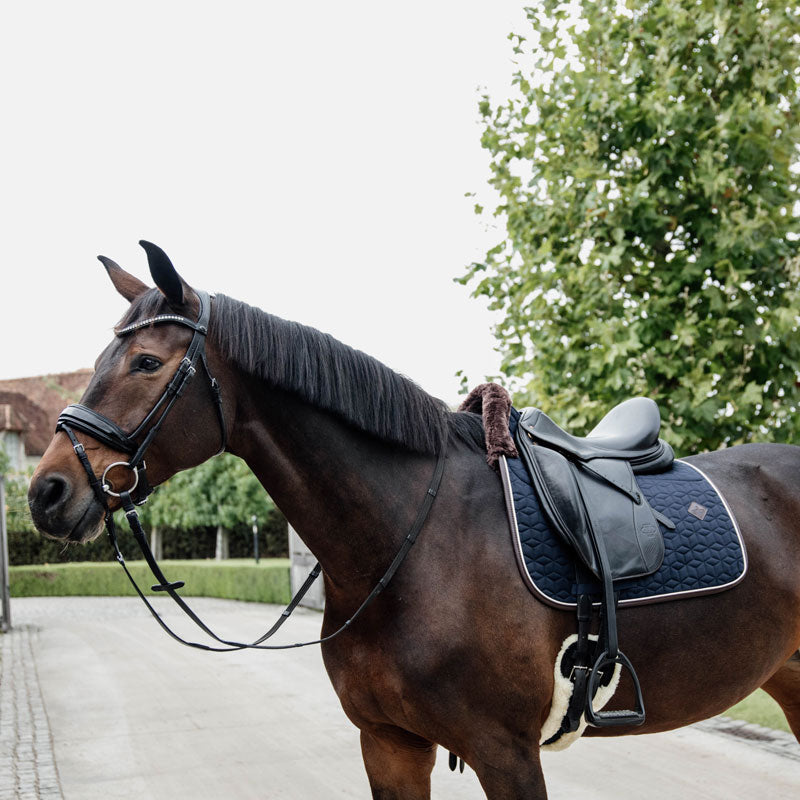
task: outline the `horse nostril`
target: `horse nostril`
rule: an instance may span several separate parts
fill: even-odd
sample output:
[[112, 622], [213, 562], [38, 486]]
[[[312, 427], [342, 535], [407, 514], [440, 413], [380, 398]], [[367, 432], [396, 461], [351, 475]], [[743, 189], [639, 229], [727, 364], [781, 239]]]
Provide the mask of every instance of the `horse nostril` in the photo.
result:
[[66, 500], [70, 492], [70, 488], [67, 481], [63, 476], [56, 474], [43, 479], [37, 493], [38, 495], [37, 499], [46, 511], [53, 511]]

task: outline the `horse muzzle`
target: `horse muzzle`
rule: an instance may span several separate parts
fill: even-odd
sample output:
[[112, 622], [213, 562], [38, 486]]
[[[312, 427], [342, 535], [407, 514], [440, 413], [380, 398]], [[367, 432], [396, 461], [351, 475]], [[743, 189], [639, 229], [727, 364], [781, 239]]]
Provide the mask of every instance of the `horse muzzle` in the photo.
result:
[[28, 492], [28, 500], [33, 522], [37, 530], [49, 538], [62, 541], [85, 542], [95, 538], [103, 529], [104, 510], [88, 486], [81, 485], [78, 489], [70, 477], [59, 472], [51, 472], [35, 475]]

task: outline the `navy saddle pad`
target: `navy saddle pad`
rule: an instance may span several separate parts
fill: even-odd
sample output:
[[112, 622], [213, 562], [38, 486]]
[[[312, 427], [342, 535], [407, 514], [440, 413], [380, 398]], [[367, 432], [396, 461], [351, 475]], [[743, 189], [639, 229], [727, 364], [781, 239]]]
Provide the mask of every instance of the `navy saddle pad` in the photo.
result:
[[[697, 468], [678, 460], [668, 472], [652, 475], [637, 475], [637, 481], [651, 506], [671, 519], [676, 525], [674, 532], [661, 527], [665, 544], [665, 555], [661, 567], [649, 576], [614, 583], [622, 604], [631, 605], [669, 600], [727, 589], [739, 582], [746, 572], [747, 562], [744, 544], [730, 508], [708, 478]], [[578, 593], [601, 593], [600, 583], [577, 584], [574, 553], [548, 525], [525, 467], [520, 459], [501, 457], [500, 468], [517, 559], [526, 585], [542, 600], [558, 607], [574, 607]], [[518, 414], [513, 411], [510, 426], [514, 437]]]

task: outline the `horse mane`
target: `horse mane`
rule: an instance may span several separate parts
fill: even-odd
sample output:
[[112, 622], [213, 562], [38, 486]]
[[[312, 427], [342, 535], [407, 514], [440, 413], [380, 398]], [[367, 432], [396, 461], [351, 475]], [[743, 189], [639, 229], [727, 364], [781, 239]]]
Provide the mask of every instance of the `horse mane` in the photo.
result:
[[[430, 395], [409, 379], [386, 366], [376, 359], [339, 341], [329, 334], [296, 322], [288, 321], [232, 298], [217, 294], [214, 299], [209, 335], [223, 357], [247, 373], [275, 387], [292, 393], [311, 405], [331, 412], [350, 425], [362, 431], [411, 451], [429, 454], [438, 453], [445, 436], [454, 435], [478, 452], [485, 452], [483, 426], [480, 415], [450, 411], [444, 402]], [[163, 297], [156, 289], [136, 299], [119, 325], [127, 325], [139, 318], [163, 312]]]

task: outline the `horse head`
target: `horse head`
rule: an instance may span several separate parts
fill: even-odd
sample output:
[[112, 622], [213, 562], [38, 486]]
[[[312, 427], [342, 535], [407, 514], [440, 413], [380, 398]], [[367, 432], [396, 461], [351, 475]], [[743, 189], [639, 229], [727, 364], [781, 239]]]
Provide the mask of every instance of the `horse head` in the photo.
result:
[[[210, 298], [194, 290], [181, 278], [165, 253], [158, 246], [142, 241], [156, 288], [150, 288], [109, 259], [99, 256], [116, 290], [132, 304], [115, 329], [116, 336], [97, 358], [94, 375], [79, 404], [64, 410], [56, 432], [34, 474], [29, 491], [29, 502], [35, 527], [51, 538], [80, 542], [93, 540], [102, 530], [105, 513], [120, 507], [119, 492], [138, 490], [140, 500], [147, 494], [142, 488], [157, 485], [179, 471], [198, 464], [218, 452], [225, 437], [221, 395], [209, 369], [209, 361], [219, 370], [219, 360], [204, 351]], [[89, 469], [101, 482], [104, 492], [92, 487]], [[196, 372], [201, 373], [201, 380], [190, 380]], [[206, 318], [202, 325], [197, 321], [203, 313]], [[83, 451], [88, 461], [81, 462]]]

